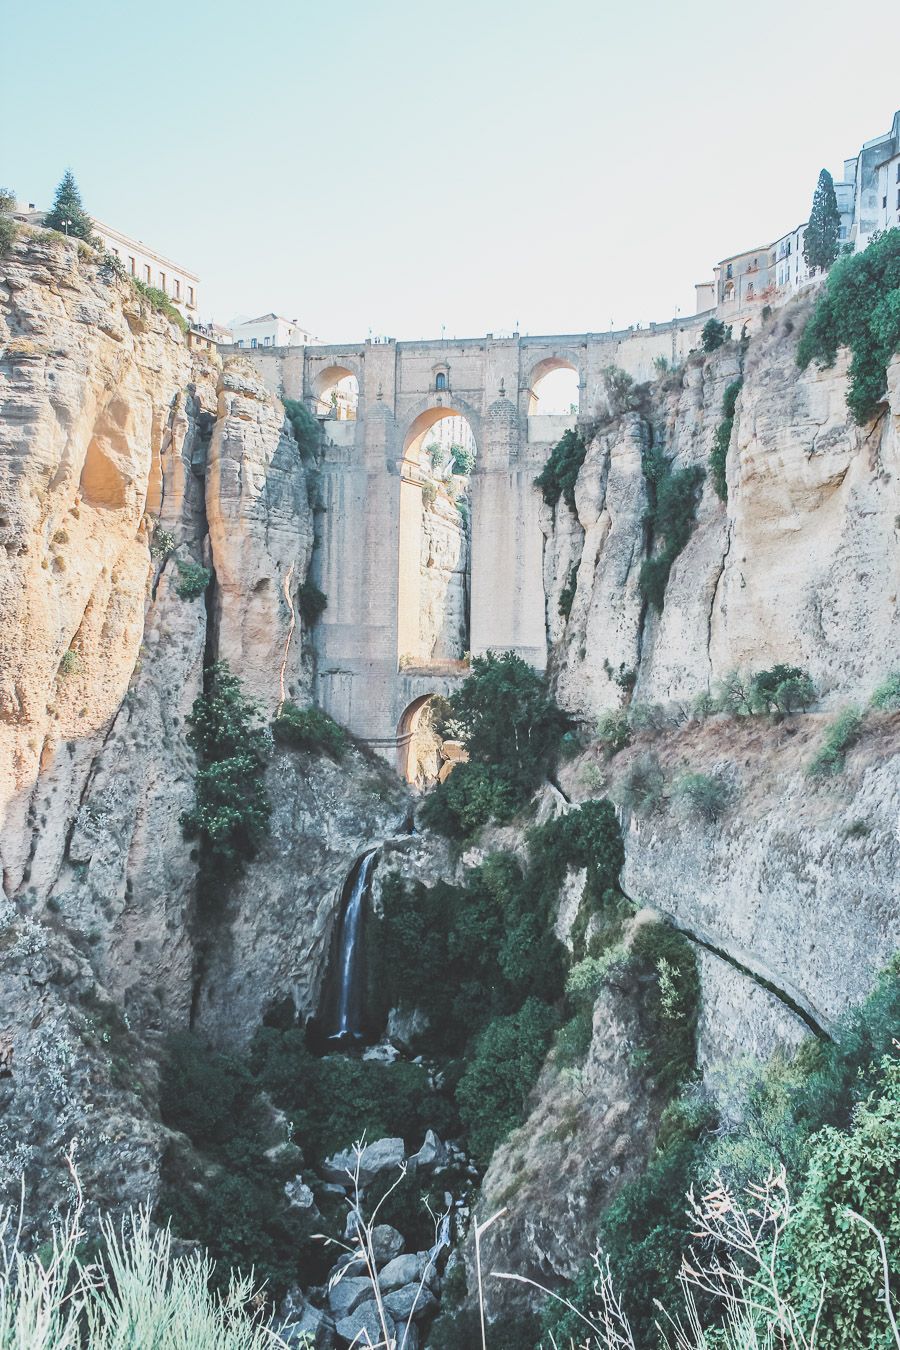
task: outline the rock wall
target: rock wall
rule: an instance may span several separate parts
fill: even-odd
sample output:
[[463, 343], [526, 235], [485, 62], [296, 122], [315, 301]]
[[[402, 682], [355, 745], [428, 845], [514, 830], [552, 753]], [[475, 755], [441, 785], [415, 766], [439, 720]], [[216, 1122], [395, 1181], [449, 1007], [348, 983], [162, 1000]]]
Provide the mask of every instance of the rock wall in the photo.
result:
[[468, 587], [469, 543], [466, 525], [456, 506], [443, 491], [438, 491], [433, 503], [423, 506], [420, 575], [420, 648], [426, 660], [461, 659], [468, 645]]

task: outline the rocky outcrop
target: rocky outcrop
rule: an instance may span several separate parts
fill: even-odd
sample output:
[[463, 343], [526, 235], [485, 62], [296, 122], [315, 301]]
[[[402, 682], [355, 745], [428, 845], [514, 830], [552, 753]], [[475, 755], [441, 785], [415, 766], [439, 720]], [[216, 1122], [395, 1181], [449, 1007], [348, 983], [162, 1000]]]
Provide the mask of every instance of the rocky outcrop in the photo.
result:
[[425, 660], [458, 659], [462, 657], [467, 645], [469, 544], [466, 523], [458, 508], [442, 488], [431, 503], [423, 506], [420, 578], [420, 648]]

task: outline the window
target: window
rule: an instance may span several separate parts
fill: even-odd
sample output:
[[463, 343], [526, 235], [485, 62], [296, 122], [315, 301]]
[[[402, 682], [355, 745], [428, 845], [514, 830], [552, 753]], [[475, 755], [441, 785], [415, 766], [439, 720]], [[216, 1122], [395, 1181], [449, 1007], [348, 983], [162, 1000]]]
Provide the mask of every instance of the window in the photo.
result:
[[136, 261], [134, 257], [130, 256], [129, 259], [129, 266], [130, 274], [133, 278], [136, 274]]
[[269, 346], [271, 342], [271, 341], [270, 337], [265, 337], [264, 340], [264, 344], [265, 346]]
[[443, 372], [438, 372], [435, 379], [435, 389], [438, 391], [442, 391], [446, 390], [446, 374]]
[[151, 284], [151, 269], [150, 265], [145, 265], [144, 269], [145, 273], [145, 278], [147, 285]]
[[159, 275], [160, 277], [160, 288], [163, 292], [167, 291], [166, 277], [165, 273], [161, 271]]
[[194, 306], [194, 289], [192, 286], [188, 286], [188, 301], [189, 305]]
[[242, 348], [244, 344], [242, 339], [238, 339], [236, 343], [238, 347]]
[[181, 283], [179, 279], [175, 279], [173, 283], [174, 287], [174, 297], [177, 301], [181, 299]]
[[726, 268], [726, 278], [730, 280], [733, 276], [733, 266], [729, 263]]
[[257, 340], [254, 336], [254, 338], [251, 338], [251, 348], [256, 348], [258, 344], [257, 345]]

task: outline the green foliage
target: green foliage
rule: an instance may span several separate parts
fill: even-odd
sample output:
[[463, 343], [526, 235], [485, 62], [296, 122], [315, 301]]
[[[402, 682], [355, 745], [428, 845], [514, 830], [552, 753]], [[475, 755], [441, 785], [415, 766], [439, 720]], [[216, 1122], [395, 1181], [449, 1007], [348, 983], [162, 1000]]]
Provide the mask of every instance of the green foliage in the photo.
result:
[[609, 365], [602, 370], [601, 374], [604, 392], [611, 417], [619, 417], [628, 412], [636, 411], [640, 408], [642, 399], [640, 387], [636, 386], [633, 377], [622, 369], [614, 365]]
[[327, 598], [320, 588], [307, 579], [301, 585], [298, 590], [298, 603], [302, 620], [306, 628], [314, 626], [327, 607]]
[[160, 523], [155, 523], [150, 548], [151, 557], [166, 559], [176, 549], [176, 540], [174, 534], [161, 528]]
[[806, 1180], [787, 1233], [783, 1259], [792, 1276], [792, 1293], [799, 1308], [812, 1320], [817, 1309], [822, 1288], [826, 1290], [816, 1345], [823, 1350], [881, 1350], [886, 1345], [881, 1257], [874, 1233], [846, 1213], [849, 1208], [873, 1223], [885, 1239], [893, 1282], [900, 1273], [900, 1063], [894, 1058], [884, 1059], [877, 1091], [858, 1105], [847, 1133], [827, 1126], [812, 1141]]
[[303, 402], [282, 397], [282, 402], [286, 416], [292, 428], [295, 439], [304, 458], [315, 459], [319, 450], [321, 439], [321, 429], [318, 420]]
[[673, 785], [673, 795], [684, 803], [693, 814], [710, 823], [717, 822], [726, 812], [729, 802], [729, 795], [724, 783], [714, 776], [698, 772], [685, 772], [677, 777]]
[[18, 226], [16, 222], [5, 216], [0, 216], [0, 256], [3, 256], [11, 247], [18, 234]]
[[182, 815], [181, 822], [187, 838], [199, 837], [205, 852], [207, 884], [223, 881], [226, 875], [240, 870], [244, 861], [253, 857], [267, 831], [271, 807], [263, 780], [269, 753], [269, 739], [260, 722], [258, 707], [242, 695], [240, 680], [230, 672], [226, 662], [218, 662], [208, 670], [205, 690], [195, 701], [188, 721], [192, 727], [186, 738], [201, 760], [195, 781], [195, 802], [193, 808]]
[[[783, 716], [807, 709], [815, 700], [816, 692], [811, 678], [800, 668], [783, 664], [778, 664], [770, 669], [758, 672], [752, 676], [746, 689], [747, 711], [757, 715], [768, 714]], [[736, 706], [733, 711], [743, 711]]]
[[664, 1093], [669, 1097], [694, 1074], [696, 1061], [696, 1036], [701, 994], [694, 944], [667, 923], [657, 922], [640, 925], [631, 944], [632, 963], [652, 978], [650, 988], [641, 998], [641, 1017], [644, 1024], [644, 1043], [647, 1048], [646, 1068]]
[[568, 429], [554, 448], [544, 468], [535, 480], [535, 486], [539, 488], [547, 505], [555, 507], [562, 496], [571, 511], [575, 510], [574, 490], [578, 475], [586, 454], [586, 446], [579, 432], [574, 429]]
[[63, 654], [59, 664], [59, 674], [64, 677], [70, 675], [75, 675], [81, 672], [81, 662], [78, 654], [74, 649], [70, 648]]
[[533, 829], [528, 836], [529, 872], [533, 887], [543, 896], [557, 897], [567, 869], [586, 869], [587, 877], [581, 903], [573, 925], [571, 940], [576, 956], [582, 953], [588, 924], [594, 915], [615, 909], [620, 875], [624, 862], [624, 848], [615, 809], [607, 799], [590, 801]]
[[797, 349], [797, 364], [803, 369], [813, 360], [823, 366], [832, 366], [840, 346], [849, 346], [852, 354], [847, 405], [857, 424], [864, 425], [875, 416], [886, 395], [886, 371], [891, 358], [900, 347], [900, 229], [893, 229], [874, 238], [863, 252], [840, 257], [830, 271], [826, 284], [807, 323]]
[[525, 1102], [541, 1068], [558, 1017], [553, 1008], [531, 996], [517, 1012], [494, 1020], [477, 1039], [469, 1063], [458, 1084], [457, 1099], [461, 1117], [468, 1130], [469, 1145], [476, 1159], [486, 1166], [495, 1147], [524, 1117]]
[[422, 818], [429, 825], [451, 835], [465, 836], [489, 819], [508, 819], [525, 801], [549, 769], [568, 721], [551, 697], [546, 680], [516, 653], [489, 654], [474, 658], [470, 675], [448, 701], [450, 710], [445, 730], [451, 730], [466, 746], [470, 762], [457, 765], [448, 779], [431, 792], [423, 807]]
[[425, 452], [431, 464], [433, 470], [438, 470], [447, 462], [447, 453], [444, 447], [438, 442], [431, 442], [425, 448]]
[[716, 430], [714, 446], [709, 458], [710, 472], [716, 493], [722, 501], [727, 501], [726, 461], [732, 433], [737, 398], [743, 385], [742, 378], [728, 384], [723, 399], [723, 419]]
[[179, 578], [176, 584], [176, 592], [181, 599], [194, 599], [203, 595], [209, 585], [212, 575], [210, 570], [192, 562], [186, 562], [179, 559], [177, 563]]
[[723, 322], [711, 317], [705, 324], [701, 333], [701, 345], [704, 352], [710, 353], [721, 347], [730, 336], [730, 330]]
[[628, 711], [624, 709], [615, 709], [604, 712], [598, 720], [596, 736], [606, 758], [611, 758], [630, 743], [630, 729]]
[[336, 761], [341, 759], [347, 747], [348, 739], [346, 730], [315, 705], [301, 710], [288, 700], [282, 707], [281, 711], [272, 723], [272, 733], [277, 744], [293, 749], [301, 749], [326, 754]]
[[639, 585], [644, 599], [661, 612], [664, 605], [665, 591], [672, 565], [690, 538], [704, 477], [703, 468], [695, 465], [675, 472], [657, 447], [646, 452], [643, 465], [650, 503], [645, 518], [652, 544], [656, 546], [656, 554], [642, 562], [639, 578]]
[[842, 771], [847, 751], [859, 737], [863, 722], [863, 713], [857, 707], [849, 707], [842, 711], [827, 730], [820, 746], [808, 767], [808, 772], [814, 776], [837, 775]]
[[837, 258], [839, 246], [840, 218], [832, 176], [824, 167], [820, 173], [815, 191], [810, 215], [804, 237], [803, 254], [804, 260], [809, 268], [827, 270]]
[[454, 443], [450, 445], [450, 454], [454, 475], [469, 476], [475, 467], [475, 453], [474, 449], [466, 447], [460, 444]]
[[637, 757], [629, 764], [625, 773], [617, 785], [614, 794], [615, 801], [626, 810], [641, 815], [651, 815], [662, 803], [665, 793], [665, 777], [657, 756], [651, 752], [645, 752]]
[[0, 214], [6, 214], [12, 212], [15, 208], [17, 199], [15, 192], [10, 189], [0, 186]]
[[75, 178], [71, 171], [67, 169], [57, 188], [52, 208], [46, 217], [44, 223], [47, 227], [88, 242], [93, 239], [93, 222], [84, 209]]
[[437, 486], [431, 479], [426, 479], [422, 484], [422, 503], [424, 510], [429, 511], [433, 508], [437, 497]]
[[140, 296], [149, 303], [152, 309], [164, 315], [184, 333], [188, 332], [190, 325], [165, 292], [158, 288], [149, 285], [132, 276], [130, 280], [133, 287]]
[[577, 589], [578, 564], [574, 563], [570, 569], [565, 586], [561, 591], [558, 604], [559, 614], [568, 619]]
[[893, 672], [875, 689], [870, 701], [872, 707], [885, 711], [893, 711], [900, 708], [900, 672]]

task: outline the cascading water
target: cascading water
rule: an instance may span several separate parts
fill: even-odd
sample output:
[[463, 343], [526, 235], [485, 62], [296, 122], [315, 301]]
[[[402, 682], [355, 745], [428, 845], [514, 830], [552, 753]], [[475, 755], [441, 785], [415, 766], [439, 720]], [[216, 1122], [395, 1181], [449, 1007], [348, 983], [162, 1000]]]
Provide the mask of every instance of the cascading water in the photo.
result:
[[331, 1044], [362, 1040], [364, 1036], [365, 972], [364, 932], [366, 911], [377, 853], [373, 850], [359, 859], [352, 870], [347, 883], [347, 896], [338, 927], [334, 976], [335, 985], [330, 1015], [325, 1028], [326, 1039]]

